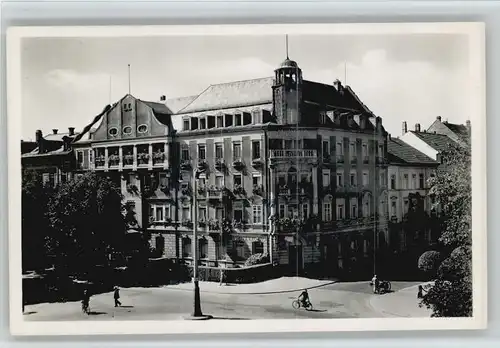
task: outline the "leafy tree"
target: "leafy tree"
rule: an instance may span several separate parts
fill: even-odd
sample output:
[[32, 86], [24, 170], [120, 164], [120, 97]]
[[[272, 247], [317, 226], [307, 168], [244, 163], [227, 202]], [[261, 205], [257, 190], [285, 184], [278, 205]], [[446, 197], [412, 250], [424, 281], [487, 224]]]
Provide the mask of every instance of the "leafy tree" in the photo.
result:
[[77, 273], [88, 273], [98, 265], [106, 265], [108, 261], [108, 255], [114, 251], [121, 250], [124, 241], [126, 230], [122, 200], [122, 196], [120, 190], [113, 182], [94, 173], [87, 173], [61, 185], [50, 198], [48, 207], [48, 219], [50, 226], [50, 233], [46, 242], [47, 251], [55, 257], [55, 265], [59, 268], [65, 268]]
[[422, 303], [433, 310], [433, 317], [445, 317], [472, 316], [472, 281], [471, 274], [472, 258], [470, 246], [472, 242], [471, 233], [471, 165], [470, 143], [464, 146], [458, 145], [450, 146], [448, 150], [443, 153], [443, 165], [439, 169], [435, 177], [430, 180], [430, 194], [434, 196], [443, 213], [443, 230], [440, 240], [447, 248], [454, 250], [439, 268], [437, 278], [434, 285], [424, 296]]
[[438, 268], [440, 264], [442, 258], [441, 254], [437, 251], [427, 251], [421, 255], [418, 261], [418, 268], [422, 271], [427, 272], [430, 274], [434, 275], [435, 271], [437, 271]]
[[22, 171], [22, 251], [22, 265], [23, 271], [32, 270], [40, 267], [44, 267], [46, 262], [44, 251], [44, 240], [48, 233], [48, 221], [47, 216], [48, 200], [52, 192], [52, 188], [48, 186], [43, 186], [41, 175], [35, 171], [27, 170]]

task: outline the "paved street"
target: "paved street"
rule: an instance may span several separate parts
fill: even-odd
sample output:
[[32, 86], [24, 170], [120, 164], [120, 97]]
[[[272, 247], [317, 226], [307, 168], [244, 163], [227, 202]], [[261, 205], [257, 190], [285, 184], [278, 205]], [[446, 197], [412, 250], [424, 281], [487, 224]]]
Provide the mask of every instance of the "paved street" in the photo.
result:
[[[392, 283], [395, 292], [383, 295], [372, 295], [368, 282], [343, 283], [329, 284], [310, 289], [309, 294], [314, 307], [313, 311], [292, 308], [292, 302], [301, 292], [289, 287], [292, 280], [281, 282], [288, 286], [280, 291], [272, 289], [273, 281], [260, 287], [273, 292], [264, 294], [242, 293], [245, 287], [255, 288], [256, 284], [224, 286], [220, 287], [216, 284], [200, 284], [203, 313], [212, 315], [216, 319], [272, 319], [315, 318], [366, 318], [400, 316], [428, 316], [428, 313], [417, 306], [415, 287], [418, 283]], [[189, 284], [156, 288], [126, 288], [121, 290], [122, 307], [115, 308], [112, 293], [93, 296], [91, 300], [91, 315], [82, 314], [80, 302], [57, 303], [26, 306], [24, 319], [32, 321], [85, 320], [176, 320], [181, 319], [192, 311], [193, 293]], [[400, 308], [396, 311], [391, 311], [393, 303]], [[298, 278], [298, 284], [304, 286], [303, 278]], [[212, 288], [227, 293], [217, 293], [210, 290]], [[305, 284], [314, 285], [317, 281], [309, 281]]]

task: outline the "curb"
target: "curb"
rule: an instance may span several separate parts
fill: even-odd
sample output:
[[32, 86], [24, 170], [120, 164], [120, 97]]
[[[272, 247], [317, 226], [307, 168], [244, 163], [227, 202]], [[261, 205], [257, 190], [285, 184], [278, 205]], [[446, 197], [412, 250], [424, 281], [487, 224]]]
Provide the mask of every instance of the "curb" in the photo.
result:
[[[327, 283], [319, 285], [307, 287], [303, 287], [294, 289], [281, 290], [277, 291], [259, 292], [227, 292], [204, 290], [200, 287], [200, 292], [203, 293], [219, 294], [230, 295], [264, 295], [273, 294], [288, 293], [301, 291], [305, 289], [309, 290], [319, 288], [326, 286], [331, 285], [338, 283], [338, 281], [332, 281]], [[193, 289], [175, 288], [170, 288], [167, 286], [162, 288], [167, 289], [181, 291], [193, 291]]]

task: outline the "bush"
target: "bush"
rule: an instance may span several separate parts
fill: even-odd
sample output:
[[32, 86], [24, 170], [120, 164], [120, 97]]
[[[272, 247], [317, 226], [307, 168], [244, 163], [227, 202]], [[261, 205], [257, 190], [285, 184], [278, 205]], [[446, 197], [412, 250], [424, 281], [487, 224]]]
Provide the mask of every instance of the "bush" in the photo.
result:
[[269, 262], [269, 257], [266, 255], [262, 253], [257, 253], [259, 254], [255, 254], [251, 255], [246, 261], [245, 260], [244, 267], [247, 267], [260, 264], [264, 264]]
[[440, 253], [436, 251], [428, 251], [423, 253], [420, 257], [418, 261], [418, 268], [422, 271], [433, 274], [437, 271], [442, 259], [441, 253]]

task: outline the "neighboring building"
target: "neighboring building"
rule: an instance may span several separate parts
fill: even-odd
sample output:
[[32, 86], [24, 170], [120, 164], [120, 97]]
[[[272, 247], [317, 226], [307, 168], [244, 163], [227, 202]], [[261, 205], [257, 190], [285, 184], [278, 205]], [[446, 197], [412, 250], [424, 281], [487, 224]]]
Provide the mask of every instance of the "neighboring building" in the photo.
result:
[[400, 139], [389, 137], [388, 144], [389, 166], [388, 172], [389, 186], [389, 206], [390, 226], [391, 234], [390, 238], [392, 248], [399, 251], [407, 250], [416, 239], [429, 244], [435, 243], [436, 236], [431, 233], [430, 225], [425, 227], [425, 231], [417, 235], [412, 227], [408, 228], [404, 228], [411, 214], [411, 208], [418, 218], [423, 223], [436, 213], [433, 210], [434, 203], [433, 198], [429, 196], [428, 180], [433, 177], [440, 163], [414, 148]]
[[36, 131], [36, 142], [21, 142], [21, 157], [23, 170], [33, 170], [41, 173], [43, 184], [56, 185], [70, 179], [73, 172], [75, 159], [71, 147], [71, 143], [77, 135], [74, 131], [74, 128], [69, 128], [67, 133], [60, 134], [57, 129], [53, 129], [53, 133], [44, 137], [41, 130]]
[[437, 116], [436, 119], [427, 130], [427, 133], [433, 133], [445, 135], [454, 141], [458, 143], [465, 143], [470, 136], [471, 125], [469, 120], [466, 121], [466, 125], [456, 124], [450, 123], [447, 121], [441, 122], [441, 116]]
[[420, 124], [415, 124], [415, 131], [408, 131], [406, 122], [403, 122], [401, 140], [433, 159], [441, 163], [442, 161], [441, 154], [451, 146], [458, 143], [447, 135], [438, 133], [434, 131], [430, 132], [425, 130], [421, 131]]

